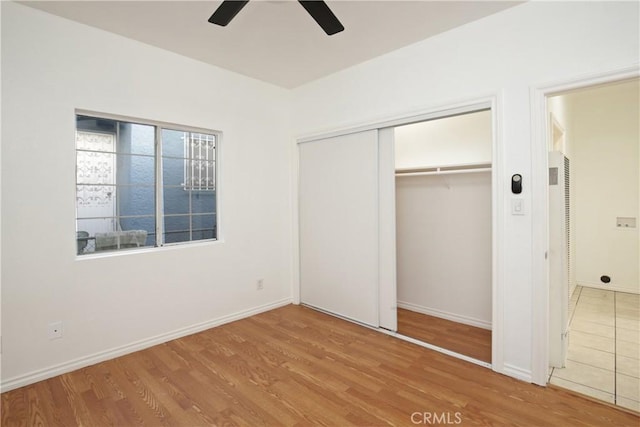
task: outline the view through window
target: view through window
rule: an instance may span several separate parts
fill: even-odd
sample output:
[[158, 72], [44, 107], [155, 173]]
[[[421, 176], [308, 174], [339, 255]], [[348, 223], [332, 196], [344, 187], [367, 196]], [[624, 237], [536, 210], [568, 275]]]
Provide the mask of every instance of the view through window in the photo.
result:
[[78, 255], [107, 251], [147, 247], [156, 247], [172, 244], [217, 239], [216, 172], [216, 151], [219, 134], [212, 131], [202, 132], [179, 126], [166, 126], [82, 115], [76, 115], [76, 231]]

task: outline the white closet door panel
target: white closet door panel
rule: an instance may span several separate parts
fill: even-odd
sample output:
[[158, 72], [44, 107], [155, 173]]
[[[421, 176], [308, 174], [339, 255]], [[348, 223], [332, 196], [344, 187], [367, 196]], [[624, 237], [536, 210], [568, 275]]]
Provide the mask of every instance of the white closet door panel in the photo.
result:
[[304, 143], [299, 146], [299, 180], [300, 266], [301, 302], [373, 326], [378, 326], [378, 177], [377, 130], [363, 132]]
[[396, 230], [395, 207], [395, 174], [394, 141], [395, 128], [379, 129], [379, 244], [379, 326], [392, 331], [397, 331], [397, 298], [396, 275]]

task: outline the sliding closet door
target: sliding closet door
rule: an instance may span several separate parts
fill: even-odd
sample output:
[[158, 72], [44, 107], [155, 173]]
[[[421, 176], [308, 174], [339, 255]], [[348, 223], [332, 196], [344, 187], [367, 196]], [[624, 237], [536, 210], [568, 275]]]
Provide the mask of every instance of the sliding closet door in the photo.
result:
[[378, 152], [377, 130], [362, 132], [299, 144], [299, 181], [300, 267], [301, 302], [372, 326], [378, 326]]
[[396, 200], [395, 189], [396, 185], [395, 174], [395, 157], [394, 153], [395, 143], [395, 132], [394, 128], [379, 129], [378, 139], [379, 183], [378, 204], [379, 212], [379, 326], [392, 331], [397, 331], [397, 323], [396, 248], [396, 213], [395, 206]]

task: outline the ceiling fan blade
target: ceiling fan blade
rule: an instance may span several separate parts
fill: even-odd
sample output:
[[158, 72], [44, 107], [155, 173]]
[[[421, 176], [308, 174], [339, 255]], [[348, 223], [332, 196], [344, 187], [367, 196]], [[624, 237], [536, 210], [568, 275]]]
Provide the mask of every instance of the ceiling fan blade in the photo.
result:
[[208, 22], [222, 26], [226, 26], [240, 11], [248, 2], [248, 0], [244, 1], [228, 0], [222, 1], [222, 3], [211, 16], [208, 20]]
[[299, 0], [299, 2], [307, 11], [316, 22], [320, 25], [327, 35], [332, 35], [344, 30], [344, 27], [330, 9], [324, 1], [317, 1]]

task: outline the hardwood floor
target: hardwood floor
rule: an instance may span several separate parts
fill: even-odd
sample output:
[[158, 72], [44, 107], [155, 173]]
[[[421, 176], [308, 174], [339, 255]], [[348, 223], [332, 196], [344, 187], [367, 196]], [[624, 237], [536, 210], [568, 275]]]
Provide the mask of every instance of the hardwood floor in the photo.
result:
[[597, 403], [562, 390], [539, 387], [504, 376], [482, 367], [450, 357], [304, 307], [291, 305], [209, 330], [2, 394], [2, 426], [108, 426], [177, 426], [238, 425], [242, 426], [281, 425], [369, 426], [388, 425], [407, 426], [459, 420], [464, 425], [571, 426], [638, 426], [640, 417]]
[[491, 331], [427, 315], [400, 308], [397, 310], [398, 332], [403, 335], [486, 362], [491, 363]]

